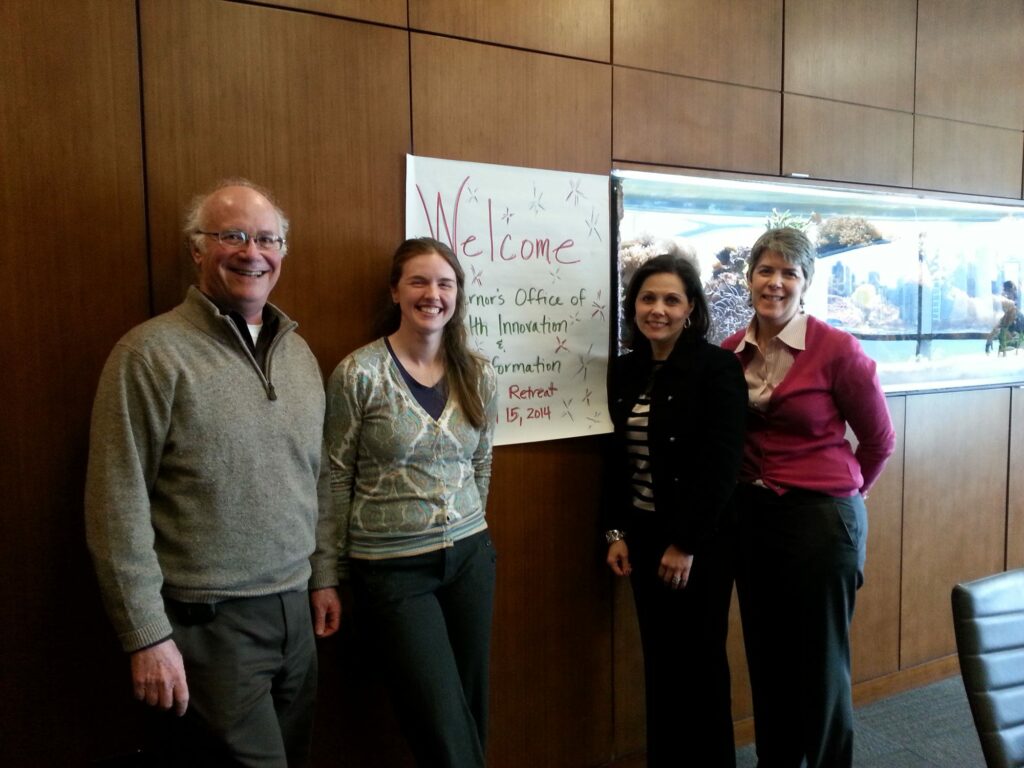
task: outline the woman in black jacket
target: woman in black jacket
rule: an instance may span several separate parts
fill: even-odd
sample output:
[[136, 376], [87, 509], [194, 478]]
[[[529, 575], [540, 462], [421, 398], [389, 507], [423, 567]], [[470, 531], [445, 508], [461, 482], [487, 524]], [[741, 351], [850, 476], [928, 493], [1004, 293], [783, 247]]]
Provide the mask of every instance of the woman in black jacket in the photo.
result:
[[733, 578], [729, 539], [729, 504], [740, 464], [747, 396], [742, 370], [733, 355], [706, 342], [710, 316], [696, 267], [683, 257], [666, 253], [644, 263], [631, 279], [625, 298], [624, 310], [631, 352], [617, 359], [611, 368], [609, 401], [616, 439], [609, 508], [606, 513], [607, 562], [615, 575], [630, 577], [640, 629], [645, 669], [648, 767], [690, 764], [710, 768], [735, 765], [726, 639]]

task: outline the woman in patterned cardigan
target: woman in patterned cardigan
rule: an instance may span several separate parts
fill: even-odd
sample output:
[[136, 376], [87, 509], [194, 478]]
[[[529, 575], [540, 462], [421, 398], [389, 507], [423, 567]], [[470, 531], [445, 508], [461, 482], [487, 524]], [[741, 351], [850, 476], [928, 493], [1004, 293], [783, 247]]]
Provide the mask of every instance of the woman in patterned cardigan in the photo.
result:
[[332, 503], [341, 520], [341, 578], [349, 574], [360, 615], [366, 619], [390, 687], [399, 723], [420, 766], [484, 766], [487, 719], [489, 650], [496, 560], [485, 517], [496, 409], [496, 379], [491, 365], [469, 350], [465, 323], [464, 272], [451, 249], [436, 240], [422, 238], [405, 241], [394, 254], [390, 279], [393, 313], [388, 334], [345, 357], [329, 379], [326, 436], [329, 453]]

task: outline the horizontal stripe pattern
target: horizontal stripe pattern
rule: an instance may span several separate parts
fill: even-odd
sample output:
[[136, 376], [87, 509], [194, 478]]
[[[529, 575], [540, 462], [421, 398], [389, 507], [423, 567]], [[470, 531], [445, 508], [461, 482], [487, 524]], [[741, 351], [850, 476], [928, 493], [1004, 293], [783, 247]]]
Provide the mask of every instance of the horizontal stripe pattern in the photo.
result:
[[655, 512], [655, 503], [652, 478], [650, 471], [651, 467], [648, 434], [650, 406], [650, 387], [639, 397], [627, 419], [625, 435], [627, 458], [633, 470], [631, 482], [632, 488], [632, 505], [635, 509], [646, 512]]

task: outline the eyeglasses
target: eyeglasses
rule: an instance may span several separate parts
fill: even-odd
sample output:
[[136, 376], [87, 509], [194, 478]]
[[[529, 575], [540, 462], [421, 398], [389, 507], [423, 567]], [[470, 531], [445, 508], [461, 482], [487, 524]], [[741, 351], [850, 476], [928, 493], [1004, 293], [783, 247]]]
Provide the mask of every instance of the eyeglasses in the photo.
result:
[[216, 238], [221, 245], [231, 248], [243, 248], [247, 246], [250, 240], [255, 243], [258, 251], [273, 252], [281, 250], [285, 241], [282, 237], [266, 233], [250, 234], [241, 230], [227, 230], [219, 232], [209, 232], [197, 230], [195, 233]]

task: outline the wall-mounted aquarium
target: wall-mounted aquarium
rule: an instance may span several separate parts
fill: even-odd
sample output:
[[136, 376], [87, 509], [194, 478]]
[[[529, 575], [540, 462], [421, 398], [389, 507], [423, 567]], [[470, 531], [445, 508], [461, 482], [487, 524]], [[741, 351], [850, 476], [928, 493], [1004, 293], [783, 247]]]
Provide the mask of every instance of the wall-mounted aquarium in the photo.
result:
[[616, 171], [612, 181], [619, 205], [618, 251], [621, 288], [638, 265], [672, 241], [696, 254], [714, 321], [710, 339], [717, 343], [749, 322], [751, 314], [745, 280], [746, 258], [755, 239], [769, 226], [797, 226], [805, 231], [818, 248], [815, 275], [806, 295], [806, 311], [858, 337], [867, 353], [877, 361], [882, 386], [889, 392], [1024, 382], [1024, 315], [1019, 304], [1024, 265], [1024, 207], [963, 202], [905, 194], [845, 190], [804, 184], [710, 178]]

